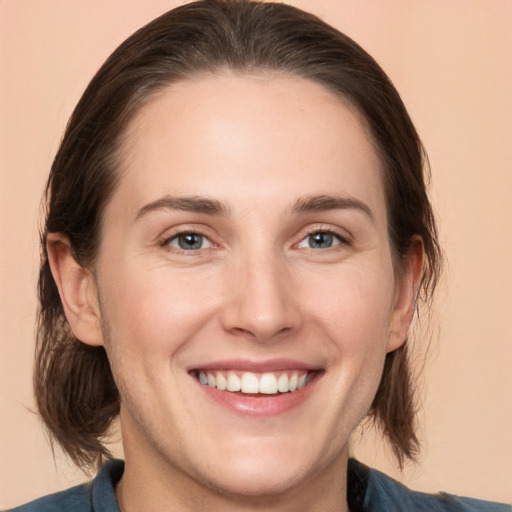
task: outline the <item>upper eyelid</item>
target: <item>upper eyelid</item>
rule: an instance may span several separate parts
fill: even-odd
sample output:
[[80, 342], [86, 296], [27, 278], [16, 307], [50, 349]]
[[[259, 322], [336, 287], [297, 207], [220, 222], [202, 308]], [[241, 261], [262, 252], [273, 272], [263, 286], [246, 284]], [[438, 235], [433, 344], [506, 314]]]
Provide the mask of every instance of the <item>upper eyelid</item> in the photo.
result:
[[[301, 250], [307, 249], [317, 251], [326, 251], [340, 249], [339, 246], [343, 247], [347, 247], [352, 245], [351, 240], [331, 230], [314, 230], [302, 238], [293, 245]], [[310, 236], [317, 233], [327, 233], [331, 235], [337, 239], [337, 243], [336, 243], [329, 247], [325, 248], [319, 248], [299, 247], [303, 242], [307, 240]]]
[[212, 238], [211, 229], [198, 225], [190, 224], [192, 225], [181, 226], [169, 227], [162, 231], [162, 234], [158, 236], [159, 241], [166, 240], [170, 240], [177, 237], [177, 236], [189, 234], [197, 234], [203, 236], [207, 238], [211, 241]]
[[[215, 244], [211, 241], [209, 237], [200, 233], [196, 232], [188, 232], [180, 232], [172, 236], [167, 238], [163, 243], [166, 247], [172, 247], [177, 250], [182, 251], [193, 253], [199, 251], [210, 248], [215, 247]], [[170, 243], [178, 240], [182, 236], [186, 236], [188, 235], [197, 235], [201, 237], [203, 241], [207, 241], [209, 245], [206, 247], [202, 247], [198, 249], [190, 249], [186, 250], [180, 247], [176, 247]]]
[[317, 223], [309, 226], [299, 231], [297, 238], [301, 241], [305, 238], [315, 233], [321, 232], [325, 232], [330, 233], [336, 236], [342, 240], [349, 242], [353, 241], [354, 237], [351, 232], [346, 229], [329, 224], [323, 223]]
[[181, 236], [192, 235], [198, 235], [202, 237], [211, 241], [209, 236], [199, 231], [193, 230], [188, 230], [184, 231], [180, 231], [168, 236], [164, 237], [164, 238], [168, 240], [172, 240], [177, 238]]
[[[189, 224], [191, 225], [177, 226], [168, 228], [158, 237], [158, 241], [162, 244], [166, 244], [171, 240], [181, 235], [190, 234], [194, 233], [202, 236], [206, 238], [213, 244], [218, 246], [223, 245], [216, 240], [221, 237], [212, 228], [199, 224]], [[349, 243], [353, 243], [354, 237], [350, 231], [345, 228], [322, 222], [311, 224], [300, 229], [294, 237], [294, 241], [292, 245], [294, 245], [311, 235], [318, 232], [326, 232], [331, 233], [337, 237], [342, 241]]]
[[[196, 256], [205, 255], [204, 251], [214, 249], [220, 249], [219, 245], [212, 241], [210, 237], [197, 230], [180, 230], [168, 236], [161, 237], [158, 241], [159, 248], [164, 250], [168, 254], [173, 254], [176, 256], [183, 256], [187, 255], [191, 257]], [[184, 249], [170, 244], [179, 237], [188, 234], [195, 234], [199, 235], [210, 242], [207, 247], [203, 247], [196, 249]]]
[[[199, 235], [205, 239], [210, 243], [210, 247], [199, 249], [195, 249], [197, 251], [213, 247], [217, 247], [217, 244], [214, 243], [209, 236], [197, 231], [181, 231], [169, 236], [163, 237], [160, 241], [160, 245], [170, 247], [170, 243], [174, 240], [181, 236], [189, 234], [195, 234]], [[193, 248], [190, 252], [194, 252]]]

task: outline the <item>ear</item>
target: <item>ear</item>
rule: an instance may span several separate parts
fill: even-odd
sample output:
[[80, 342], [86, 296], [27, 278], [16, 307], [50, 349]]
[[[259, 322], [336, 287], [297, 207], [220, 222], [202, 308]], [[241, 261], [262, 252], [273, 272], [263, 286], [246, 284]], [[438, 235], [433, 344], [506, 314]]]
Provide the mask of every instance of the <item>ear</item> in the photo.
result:
[[76, 338], [85, 343], [92, 346], [98, 346], [103, 344], [103, 339], [101, 331], [101, 318], [98, 300], [96, 281], [91, 270], [83, 267], [75, 260], [69, 239], [61, 233], [49, 233], [47, 237], [47, 249], [50, 267], [55, 282], [57, 286], [66, 317]]
[[391, 316], [387, 347], [387, 352], [390, 352], [400, 347], [405, 342], [409, 328], [413, 319], [419, 287], [421, 282], [423, 266], [423, 255], [424, 251], [422, 238], [416, 235], [412, 241], [410, 250], [403, 263], [403, 270], [398, 278], [396, 287], [394, 308]]

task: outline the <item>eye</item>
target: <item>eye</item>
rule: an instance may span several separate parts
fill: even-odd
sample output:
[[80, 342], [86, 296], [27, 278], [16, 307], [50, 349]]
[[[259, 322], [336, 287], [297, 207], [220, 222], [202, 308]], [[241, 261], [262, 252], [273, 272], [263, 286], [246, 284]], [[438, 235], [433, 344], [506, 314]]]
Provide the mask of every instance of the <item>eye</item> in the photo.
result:
[[172, 237], [165, 242], [165, 244], [174, 248], [179, 249], [183, 251], [194, 251], [211, 247], [213, 246], [212, 242], [205, 236], [199, 233], [190, 232], [186, 233], [181, 233]]
[[323, 249], [327, 249], [342, 243], [342, 241], [340, 237], [333, 233], [328, 231], [318, 231], [310, 234], [302, 240], [298, 245], [299, 248]]

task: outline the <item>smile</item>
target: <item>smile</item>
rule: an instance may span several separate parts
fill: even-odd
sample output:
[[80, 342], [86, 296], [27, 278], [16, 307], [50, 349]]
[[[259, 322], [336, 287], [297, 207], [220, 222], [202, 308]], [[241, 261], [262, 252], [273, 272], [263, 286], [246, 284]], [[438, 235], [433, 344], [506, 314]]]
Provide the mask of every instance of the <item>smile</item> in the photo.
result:
[[277, 416], [291, 411], [308, 403], [308, 397], [314, 392], [325, 373], [325, 369], [292, 359], [278, 359], [262, 361], [253, 361], [245, 359], [211, 362], [188, 370], [189, 375], [197, 382], [198, 388], [202, 392], [199, 396], [206, 397], [210, 404], [217, 404], [241, 417], [263, 419]]
[[228, 371], [212, 371], [198, 370], [194, 372], [194, 376], [203, 384], [219, 390], [235, 393], [274, 395], [280, 393], [294, 392], [301, 389], [311, 382], [317, 372], [301, 370], [293, 370], [287, 371], [258, 373], [247, 371], [236, 371], [232, 370]]

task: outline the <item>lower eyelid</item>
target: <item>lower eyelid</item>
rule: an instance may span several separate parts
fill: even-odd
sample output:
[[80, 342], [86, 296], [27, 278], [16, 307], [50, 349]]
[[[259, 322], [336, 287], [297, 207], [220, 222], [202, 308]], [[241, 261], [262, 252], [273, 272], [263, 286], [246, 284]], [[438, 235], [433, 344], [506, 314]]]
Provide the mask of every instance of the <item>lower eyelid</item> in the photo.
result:
[[[175, 249], [178, 251], [192, 253], [206, 249], [220, 247], [213, 242], [209, 236], [198, 230], [191, 229], [177, 232], [169, 236], [162, 237], [159, 242], [161, 246]], [[306, 233], [295, 246], [301, 248], [316, 249], [311, 247], [300, 247], [300, 245], [307, 242], [309, 237], [318, 233], [323, 233], [332, 235], [334, 239], [332, 246], [323, 249], [327, 249], [341, 245], [351, 245], [352, 243], [350, 237], [341, 234], [331, 229], [324, 228], [326, 229], [319, 228]], [[184, 249], [178, 246], [178, 240], [180, 236], [191, 235], [191, 234], [201, 236], [203, 240], [203, 247], [196, 249]], [[315, 250], [320, 250], [323, 248], [319, 248]], [[176, 242], [173, 245], [172, 242]]]

